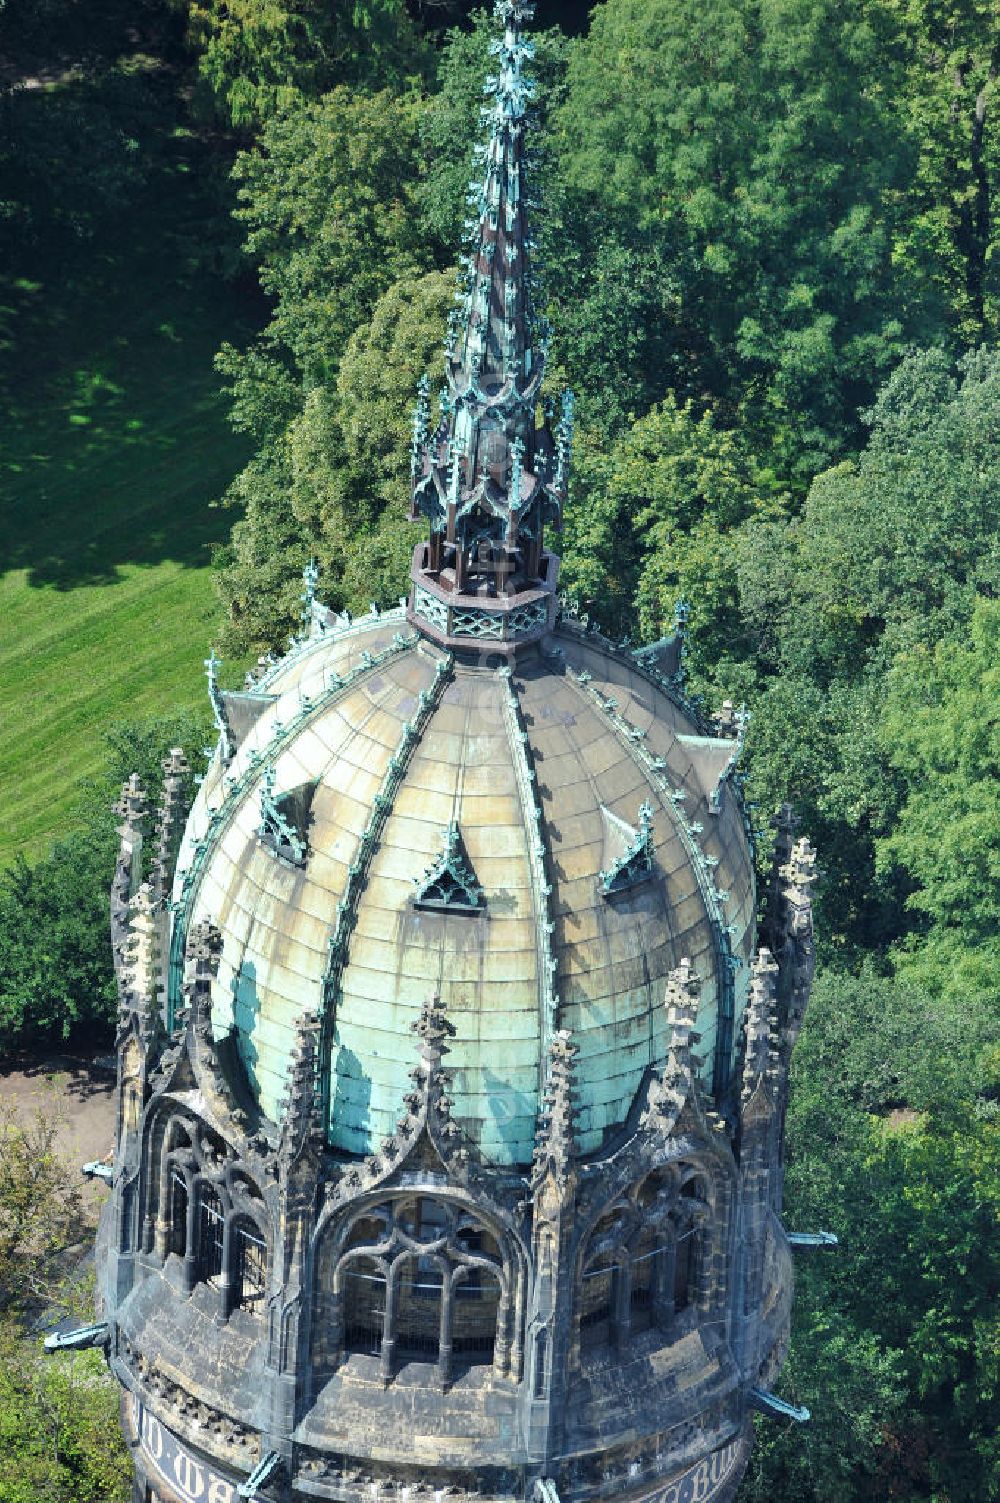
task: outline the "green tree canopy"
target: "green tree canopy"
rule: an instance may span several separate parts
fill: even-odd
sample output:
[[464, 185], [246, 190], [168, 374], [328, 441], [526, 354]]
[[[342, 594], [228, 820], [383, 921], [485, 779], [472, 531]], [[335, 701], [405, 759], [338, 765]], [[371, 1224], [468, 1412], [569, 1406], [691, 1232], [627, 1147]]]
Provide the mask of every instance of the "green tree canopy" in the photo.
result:
[[996, 1113], [1000, 1033], [988, 998], [970, 996], [946, 1006], [915, 987], [892, 983], [867, 967], [856, 977], [829, 972], [819, 974], [793, 1061], [787, 1132], [788, 1160], [784, 1221], [793, 1229], [829, 1228], [841, 1239], [836, 1253], [799, 1255], [792, 1348], [781, 1389], [812, 1408], [812, 1424], [792, 1432], [762, 1423], [755, 1456], [740, 1495], [742, 1503], [880, 1503], [893, 1498], [921, 1503], [941, 1498], [995, 1499], [1000, 1493], [994, 1414], [999, 1330], [993, 1295], [998, 1274], [1000, 1198], [997, 1193], [1000, 1141]]
[[420, 533], [408, 524], [410, 415], [420, 376], [439, 374], [442, 331], [454, 293], [454, 273], [430, 272], [421, 277], [408, 276], [388, 289], [374, 305], [369, 320], [350, 336], [333, 385], [314, 385], [304, 393], [300, 411], [236, 481], [231, 496], [246, 508], [235, 527], [218, 584], [227, 610], [227, 647], [241, 651], [279, 641], [298, 621], [301, 569], [311, 556], [320, 564], [323, 598], [336, 608], [360, 611], [374, 601], [383, 607], [394, 604], [405, 587], [411, 553]]
[[[263, 130], [258, 146], [240, 155], [235, 168], [239, 203], [236, 214], [246, 228], [246, 248], [259, 267], [260, 284], [274, 302], [274, 315], [256, 351], [291, 368], [295, 379], [311, 386], [334, 375], [348, 337], [367, 319], [377, 298], [401, 277], [419, 275], [433, 258], [434, 247], [419, 236], [420, 122], [424, 107], [417, 95], [399, 96], [385, 89], [373, 94], [340, 86], [320, 99], [275, 117]], [[255, 433], [269, 430], [273, 420], [262, 415], [270, 395], [269, 368], [227, 351], [221, 364], [235, 382], [237, 424]], [[282, 386], [277, 421], [283, 416], [290, 393]]]
[[312, 99], [342, 83], [354, 86], [400, 82], [409, 74], [417, 74], [425, 61], [416, 33], [408, 18], [403, 0], [263, 0], [190, 0], [188, 15], [191, 38], [200, 51], [199, 70], [235, 127], [257, 127], [283, 112]]
[[87, 789], [80, 802], [76, 826], [32, 866], [22, 856], [0, 874], [0, 1054], [14, 1048], [107, 1032], [117, 1012], [117, 994], [112, 969], [109, 921], [109, 894], [117, 846], [112, 805], [125, 778], [136, 770], [155, 805], [162, 781], [161, 760], [171, 745], [186, 745], [194, 763], [207, 733], [202, 718], [186, 715], [117, 726], [108, 734], [109, 754], [106, 774]]
[[889, 835], [903, 791], [905, 768], [891, 753], [882, 729], [888, 669], [895, 655], [965, 632], [978, 593], [994, 594], [1000, 586], [1000, 553], [994, 519], [993, 478], [1000, 460], [1000, 357], [986, 349], [967, 355], [956, 370], [941, 351], [917, 353], [899, 364], [868, 415], [870, 441], [856, 460], [816, 477], [801, 514], [784, 521], [752, 516], [733, 538], [740, 615], [751, 652], [742, 675], [732, 673], [734, 688], [753, 678], [747, 691], [754, 717], [750, 740], [754, 794], [765, 809], [790, 797], [822, 851], [828, 879], [823, 899], [826, 930], [865, 945], [888, 943], [910, 923], [901, 906], [908, 882], [898, 862], [886, 859], [875, 868], [875, 842]]
[[896, 823], [878, 844], [880, 865], [900, 865], [914, 884], [907, 906], [924, 917], [927, 933], [907, 956], [908, 965], [936, 988], [959, 994], [977, 986], [1000, 994], [996, 968], [996, 937], [1000, 927], [1000, 603], [981, 599], [972, 613], [967, 635], [955, 633], [931, 649], [921, 646], [897, 659], [890, 676], [888, 701], [880, 735], [887, 759], [902, 775], [905, 791]]
[[[565, 101], [557, 115], [556, 168], [572, 199], [571, 221], [581, 226], [586, 252], [570, 264], [560, 303], [577, 305], [563, 342], [574, 379], [624, 417], [620, 393], [646, 407], [667, 388], [699, 398], [707, 392], [730, 405], [799, 485], [854, 432], [856, 404], [900, 354], [904, 338], [936, 327], [933, 303], [923, 285], [923, 269], [894, 265], [894, 248], [914, 159], [897, 113], [895, 41], [885, 9], [866, 0], [770, 3], [747, 6], [669, 0], [607, 0], [594, 11], [590, 33], [570, 57]], [[583, 327], [609, 336], [608, 362], [583, 370], [574, 336]], [[629, 269], [616, 298], [620, 307], [632, 305], [633, 349], [621, 337], [613, 280]]]

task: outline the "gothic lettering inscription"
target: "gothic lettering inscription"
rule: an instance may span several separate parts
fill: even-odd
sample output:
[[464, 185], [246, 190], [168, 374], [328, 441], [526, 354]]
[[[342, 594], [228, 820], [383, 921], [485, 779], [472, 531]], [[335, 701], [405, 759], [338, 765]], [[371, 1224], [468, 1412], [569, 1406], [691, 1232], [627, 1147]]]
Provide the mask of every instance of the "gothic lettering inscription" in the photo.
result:
[[218, 1473], [205, 1463], [196, 1459], [133, 1395], [130, 1404], [131, 1431], [137, 1440], [143, 1468], [163, 1499], [178, 1503], [237, 1503], [237, 1484]]
[[633, 1499], [631, 1503], [709, 1503], [718, 1496], [723, 1486], [733, 1480], [733, 1475], [743, 1455], [743, 1436], [738, 1437], [703, 1460], [687, 1472], [654, 1490]]

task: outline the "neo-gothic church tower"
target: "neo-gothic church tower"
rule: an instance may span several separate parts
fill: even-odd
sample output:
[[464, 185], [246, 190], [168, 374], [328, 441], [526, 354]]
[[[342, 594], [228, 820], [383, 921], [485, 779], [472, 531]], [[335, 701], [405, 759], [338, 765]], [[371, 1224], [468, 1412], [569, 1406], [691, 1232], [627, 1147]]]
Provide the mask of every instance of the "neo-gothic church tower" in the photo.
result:
[[682, 631], [640, 651], [610, 641], [557, 594], [552, 540], [566, 499], [573, 403], [543, 398], [544, 334], [532, 306], [524, 151], [528, 3], [500, 0], [480, 183], [474, 184], [466, 276], [447, 340], [446, 385], [436, 428], [425, 387], [413, 422], [412, 511], [426, 526], [403, 607], [350, 620], [323, 608], [308, 577], [303, 633], [241, 693], [222, 693], [208, 664], [219, 745], [192, 803], [184, 758], [173, 753], [156, 817], [134, 779], [126, 786], [111, 918], [121, 997], [119, 1118], [112, 1187], [99, 1238], [99, 1339], [119, 1380], [136, 1466], [136, 1503], [235, 1503], [236, 1497], [344, 1503], [730, 1501], [747, 1462], [752, 1409], [782, 1407], [770, 1392], [787, 1344], [793, 1273], [781, 1209], [788, 1062], [811, 987], [813, 851], [783, 814], [759, 938], [752, 846], [738, 767], [743, 724], [729, 709], [709, 721], [684, 694]]

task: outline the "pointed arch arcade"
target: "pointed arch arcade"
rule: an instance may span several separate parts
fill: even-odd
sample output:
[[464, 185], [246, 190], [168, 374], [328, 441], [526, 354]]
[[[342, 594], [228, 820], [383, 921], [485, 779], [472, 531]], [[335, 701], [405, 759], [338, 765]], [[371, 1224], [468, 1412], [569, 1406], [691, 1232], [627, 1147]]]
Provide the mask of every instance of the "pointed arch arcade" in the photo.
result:
[[270, 1218], [261, 1190], [218, 1135], [167, 1097], [147, 1117], [143, 1159], [141, 1252], [161, 1264], [173, 1255], [180, 1261], [183, 1287], [187, 1293], [200, 1283], [217, 1290], [220, 1315], [225, 1319], [238, 1308], [252, 1314], [263, 1314], [271, 1256]]
[[653, 1329], [669, 1334], [706, 1311], [708, 1298], [706, 1272], [714, 1245], [727, 1237], [725, 1222], [712, 1171], [698, 1163], [679, 1161], [653, 1168], [601, 1211], [584, 1240], [578, 1263], [574, 1319], [574, 1348], [580, 1356], [625, 1350], [634, 1334]]
[[315, 1245], [314, 1268], [315, 1287], [312, 1359], [314, 1369], [329, 1371], [353, 1356], [377, 1357], [383, 1381], [388, 1384], [403, 1363], [433, 1364], [441, 1381], [448, 1382], [460, 1371], [479, 1369], [501, 1376], [518, 1376], [520, 1342], [516, 1340], [524, 1257], [496, 1220], [442, 1186], [376, 1191], [319, 1230]]

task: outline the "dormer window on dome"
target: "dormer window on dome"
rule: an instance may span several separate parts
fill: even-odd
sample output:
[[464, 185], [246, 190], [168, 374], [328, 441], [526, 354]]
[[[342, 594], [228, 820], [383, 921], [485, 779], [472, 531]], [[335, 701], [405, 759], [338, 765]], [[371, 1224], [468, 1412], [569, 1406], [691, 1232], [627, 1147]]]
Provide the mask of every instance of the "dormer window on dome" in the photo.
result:
[[652, 837], [652, 806], [645, 800], [638, 810], [638, 827], [634, 827], [602, 806], [608, 845], [612, 851], [617, 844], [619, 851], [607, 868], [599, 873], [601, 891], [606, 898], [639, 885], [649, 880], [654, 870], [654, 857]]
[[273, 766], [267, 766], [260, 791], [260, 820], [258, 836], [262, 844], [281, 860], [300, 867], [305, 865], [308, 852], [306, 833], [309, 806], [314, 788], [312, 784], [276, 796], [274, 790], [276, 774]]
[[476, 877], [463, 844], [457, 823], [452, 822], [446, 831], [443, 851], [420, 880], [413, 905], [418, 909], [473, 914], [485, 911], [485, 895]]

